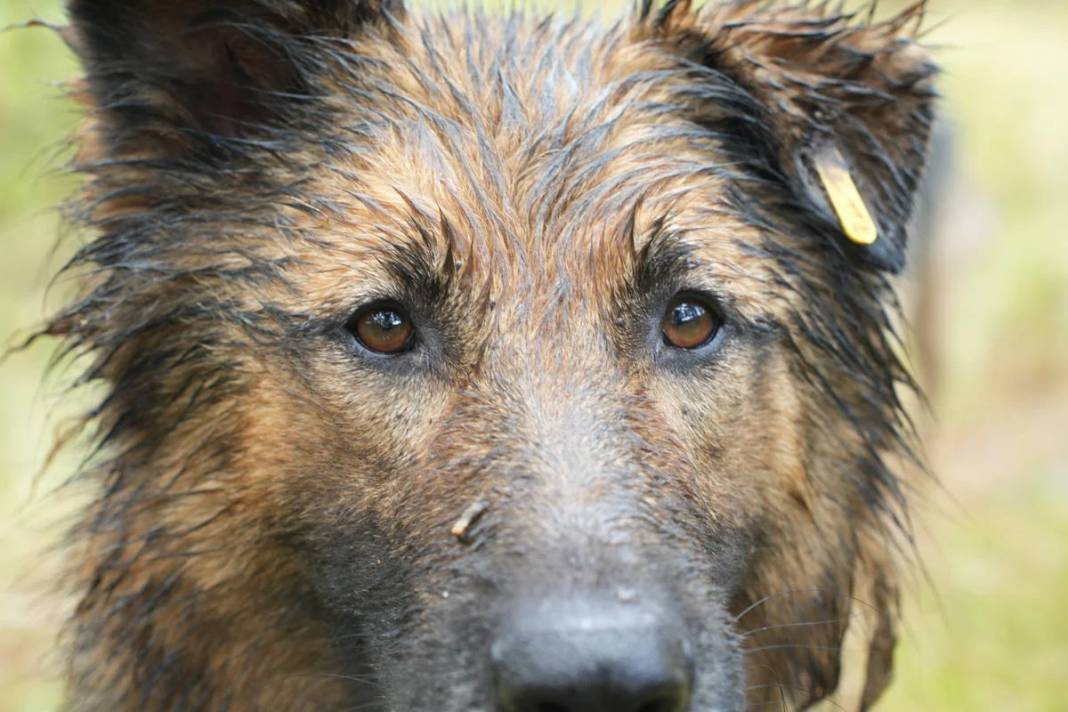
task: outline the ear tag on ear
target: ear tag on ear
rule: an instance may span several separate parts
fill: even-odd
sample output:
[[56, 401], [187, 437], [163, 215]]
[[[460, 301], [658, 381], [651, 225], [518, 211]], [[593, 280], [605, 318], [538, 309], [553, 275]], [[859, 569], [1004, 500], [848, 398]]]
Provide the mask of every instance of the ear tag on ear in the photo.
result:
[[815, 166], [845, 235], [854, 243], [862, 245], [871, 245], [878, 239], [878, 229], [853, 179], [844, 159], [836, 147], [827, 147], [816, 157]]

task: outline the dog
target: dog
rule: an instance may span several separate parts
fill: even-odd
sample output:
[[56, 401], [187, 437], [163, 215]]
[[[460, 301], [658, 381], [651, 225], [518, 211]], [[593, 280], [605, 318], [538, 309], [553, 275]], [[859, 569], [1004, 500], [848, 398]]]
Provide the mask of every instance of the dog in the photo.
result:
[[[63, 636], [71, 710], [351, 710], [437, 712], [693, 712], [807, 708], [835, 693], [844, 662], [860, 670], [859, 710], [873, 706], [891, 678], [902, 539], [908, 529], [909, 469], [916, 447], [901, 395], [913, 387], [894, 334], [894, 277], [906, 263], [906, 232], [935, 110], [937, 67], [916, 39], [923, 3], [889, 19], [839, 14], [826, 3], [646, 1], [615, 25], [517, 11], [499, 17], [474, 10], [423, 14], [392, 0], [69, 0], [68, 38], [85, 71], [72, 92], [85, 108], [73, 164], [84, 177], [73, 218], [91, 236], [67, 268], [81, 289], [42, 329], [85, 367], [81, 380], [103, 395], [84, 421], [97, 445], [80, 475], [94, 493], [68, 540], [72, 588], [78, 602]], [[856, 657], [841, 654], [843, 638], [860, 630], [866, 644]]]

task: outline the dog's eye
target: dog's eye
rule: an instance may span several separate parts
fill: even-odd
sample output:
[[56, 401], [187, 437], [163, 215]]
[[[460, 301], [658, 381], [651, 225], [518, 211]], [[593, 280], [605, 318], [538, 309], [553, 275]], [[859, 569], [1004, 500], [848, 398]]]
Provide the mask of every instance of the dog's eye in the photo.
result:
[[721, 326], [721, 321], [713, 307], [700, 298], [692, 295], [681, 295], [675, 297], [669, 305], [661, 324], [662, 334], [666, 344], [675, 348], [691, 350], [705, 345], [715, 337]]
[[384, 354], [397, 354], [410, 350], [414, 341], [415, 329], [410, 319], [400, 307], [380, 304], [370, 306], [358, 312], [349, 324], [349, 329], [362, 345], [374, 352]]

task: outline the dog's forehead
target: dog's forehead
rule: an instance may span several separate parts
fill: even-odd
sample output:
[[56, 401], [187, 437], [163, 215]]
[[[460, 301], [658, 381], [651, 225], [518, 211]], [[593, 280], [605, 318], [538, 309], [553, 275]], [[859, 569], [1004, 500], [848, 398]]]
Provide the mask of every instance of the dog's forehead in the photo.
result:
[[709, 262], [730, 261], [747, 226], [729, 207], [730, 172], [714, 133], [693, 121], [687, 91], [693, 80], [685, 63], [654, 46], [634, 41], [621, 29], [605, 30], [575, 22], [549, 26], [513, 22], [502, 28], [485, 27], [469, 17], [456, 26], [444, 21], [425, 21], [418, 40], [364, 48], [380, 55], [354, 93], [352, 83], [338, 80], [330, 96], [346, 119], [338, 124], [338, 145], [348, 148], [323, 163], [320, 189], [345, 208], [328, 228], [342, 249], [360, 256], [394, 251], [398, 243], [435, 242], [437, 254], [449, 252], [473, 263], [472, 269], [537, 272], [551, 281], [577, 272], [624, 273], [654, 234], [677, 234]]

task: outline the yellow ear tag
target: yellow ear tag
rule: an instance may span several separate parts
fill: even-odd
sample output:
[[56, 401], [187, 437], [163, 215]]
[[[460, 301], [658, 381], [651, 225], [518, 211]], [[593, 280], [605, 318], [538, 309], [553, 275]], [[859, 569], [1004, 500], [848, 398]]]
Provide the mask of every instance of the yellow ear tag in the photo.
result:
[[862, 245], [871, 245], [878, 239], [878, 229], [852, 177], [843, 157], [835, 146], [823, 150], [816, 160], [816, 168], [843, 230], [846, 235], [852, 242]]

